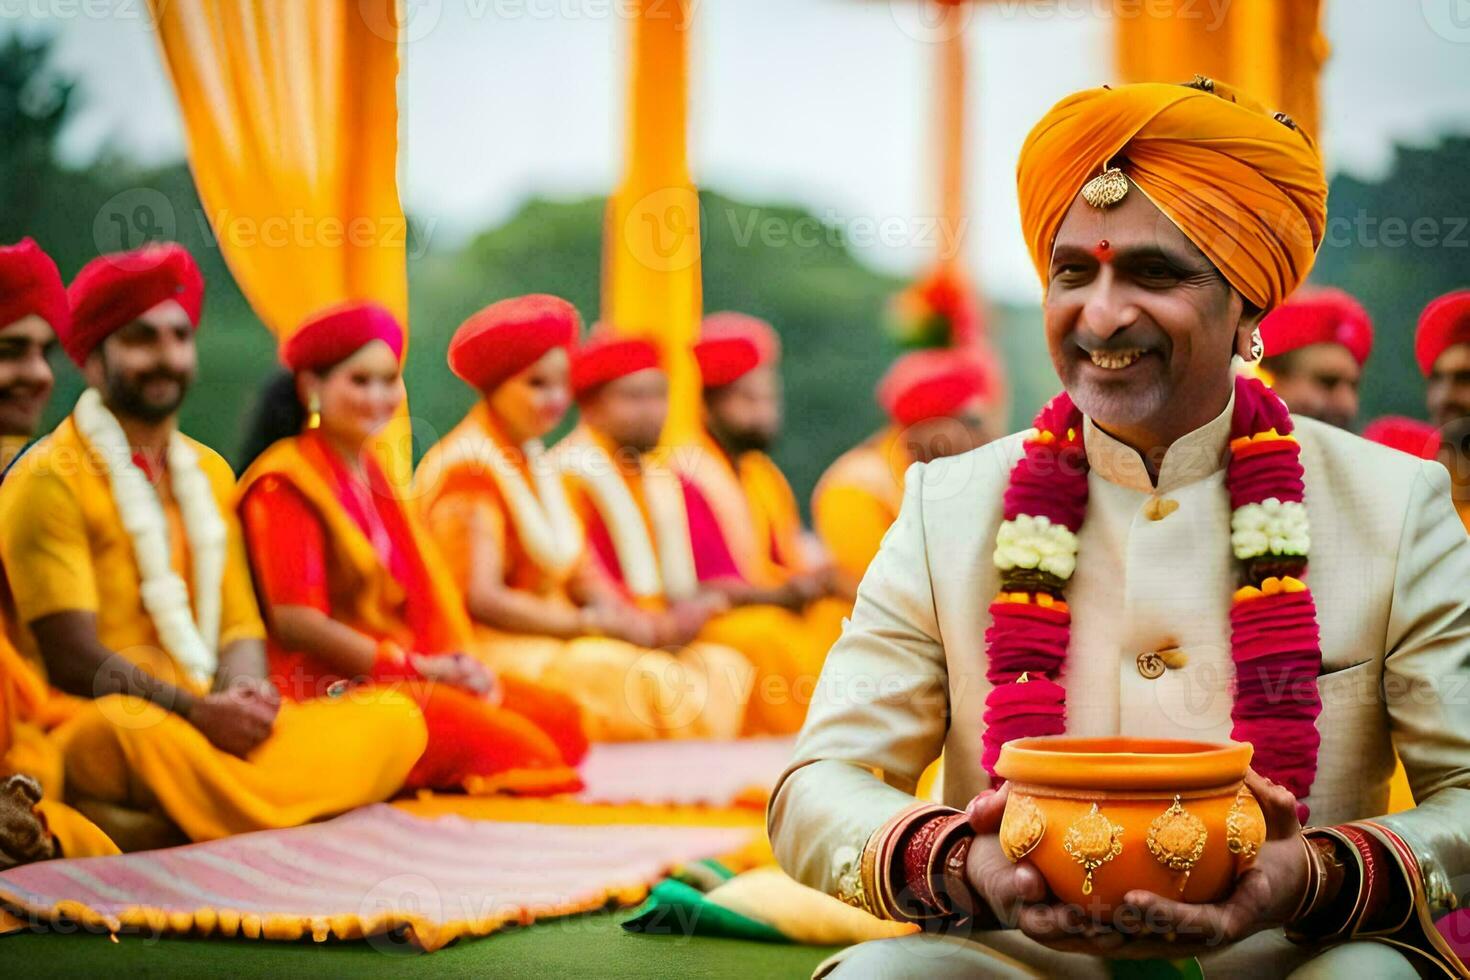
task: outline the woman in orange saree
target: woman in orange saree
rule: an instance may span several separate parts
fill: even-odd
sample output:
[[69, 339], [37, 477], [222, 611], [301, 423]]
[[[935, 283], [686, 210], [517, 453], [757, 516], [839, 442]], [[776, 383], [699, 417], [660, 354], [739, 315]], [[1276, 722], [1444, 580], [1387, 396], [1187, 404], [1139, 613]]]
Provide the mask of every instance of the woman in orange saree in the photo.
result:
[[565, 696], [513, 677], [494, 675], [468, 654], [470, 629], [461, 597], [413, 511], [388, 480], [372, 451], [371, 440], [392, 418], [405, 399], [400, 366], [405, 331], [390, 313], [371, 304], [351, 303], [322, 312], [303, 325], [284, 346], [281, 358], [292, 372], [290, 390], [279, 392], [270, 407], [280, 417], [265, 425], [282, 435], [257, 457], [240, 481], [239, 509], [268, 627], [272, 679], [285, 697], [303, 699], [352, 688], [353, 681], [396, 685], [414, 698], [424, 712], [429, 732], [428, 748], [406, 780], [405, 789], [464, 789], [471, 792], [556, 793], [581, 787], [575, 767], [588, 748], [578, 707]]

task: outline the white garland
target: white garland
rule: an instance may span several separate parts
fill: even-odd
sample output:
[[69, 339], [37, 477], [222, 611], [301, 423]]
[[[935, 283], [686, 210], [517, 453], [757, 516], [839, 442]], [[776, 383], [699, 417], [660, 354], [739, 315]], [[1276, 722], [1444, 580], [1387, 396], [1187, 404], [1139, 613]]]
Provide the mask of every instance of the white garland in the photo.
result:
[[74, 412], [75, 425], [106, 466], [115, 504], [123, 525], [130, 538], [141, 581], [141, 600], [153, 621], [163, 647], [189, 676], [202, 685], [210, 685], [217, 670], [223, 582], [227, 552], [227, 527], [220, 513], [209, 480], [200, 467], [197, 453], [177, 430], [171, 434], [165, 454], [171, 489], [179, 505], [190, 555], [197, 620], [191, 607], [189, 589], [172, 567], [168, 524], [157, 491], [132, 460], [133, 453], [124, 431], [93, 388], [81, 395]]
[[1064, 580], [1070, 578], [1076, 568], [1078, 549], [1077, 536], [1064, 526], [1052, 523], [1046, 516], [1022, 515], [1000, 524], [993, 560], [997, 568], [1003, 572], [1017, 568], [1041, 570]]
[[557, 448], [555, 455], [563, 472], [582, 482], [608, 529], [627, 589], [639, 598], [665, 597], [677, 601], [693, 597], [699, 591], [682, 492], [678, 479], [672, 471], [651, 463], [643, 466], [642, 479], [650, 517], [658, 547], [651, 540], [634, 497], [617, 471], [615, 463], [600, 446], [580, 439]]
[[497, 484], [523, 547], [539, 567], [554, 578], [562, 579], [569, 575], [583, 554], [584, 534], [566, 493], [559, 468], [547, 458], [545, 448], [539, 440], [529, 440], [522, 447], [535, 487], [534, 491], [513, 461], [488, 437], [467, 434], [459, 439], [447, 454], [442, 465], [445, 471], [462, 463], [469, 463], [489, 473]]
[[1236, 559], [1246, 560], [1268, 554], [1298, 556], [1306, 556], [1310, 549], [1309, 525], [1305, 505], [1299, 502], [1284, 502], [1272, 496], [1258, 504], [1246, 504], [1235, 510], [1231, 518], [1231, 542]]

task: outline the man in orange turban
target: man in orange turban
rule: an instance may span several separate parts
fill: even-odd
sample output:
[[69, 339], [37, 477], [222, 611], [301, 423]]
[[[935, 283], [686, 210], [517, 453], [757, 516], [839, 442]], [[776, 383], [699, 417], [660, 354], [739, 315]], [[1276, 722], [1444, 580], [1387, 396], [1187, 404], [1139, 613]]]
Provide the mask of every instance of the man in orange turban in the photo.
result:
[[[1083, 91], [1061, 101], [1032, 129], [1017, 167], [1022, 227], [1043, 285], [1046, 344], [1063, 388], [1027, 430], [963, 455], [913, 465], [901, 510], [864, 579], [849, 623], [829, 655], [791, 764], [772, 793], [768, 825], [775, 856], [792, 878], [888, 919], [924, 923], [925, 933], [861, 945], [837, 964], [836, 976], [1109, 976], [1112, 958], [1197, 959], [1207, 976], [1415, 975], [1405, 952], [1352, 939], [1381, 933], [1454, 971], [1461, 968], [1432, 923], [1470, 882], [1470, 717], [1448, 693], [1470, 685], [1470, 547], [1449, 499], [1443, 468], [1290, 412], [1271, 390], [1235, 366], [1262, 353], [1256, 329], [1306, 278], [1324, 227], [1326, 181], [1314, 144], [1288, 120], [1205, 78], [1188, 85], [1140, 84]], [[1110, 779], [1091, 752], [1160, 753], [1159, 742], [1251, 744], [1247, 787], [1265, 818], [1204, 826], [1205, 801], [1156, 791], [1134, 766]], [[1217, 896], [1204, 889], [1195, 861], [1251, 852], [1250, 867]], [[1027, 776], [1020, 740], [1064, 735], [1079, 740]], [[1035, 798], [1085, 772], [1093, 816]], [[1418, 806], [1387, 814], [1397, 753]], [[941, 802], [914, 796], [922, 772], [943, 752]], [[1152, 818], [1120, 804], [1114, 795], [1156, 801]]]
[[1269, 383], [1294, 414], [1307, 416], [1352, 431], [1358, 417], [1360, 380], [1373, 345], [1373, 326], [1368, 314], [1357, 300], [1341, 290], [1326, 288], [1303, 288], [1264, 318], [1260, 327], [1265, 351], [1261, 366]]

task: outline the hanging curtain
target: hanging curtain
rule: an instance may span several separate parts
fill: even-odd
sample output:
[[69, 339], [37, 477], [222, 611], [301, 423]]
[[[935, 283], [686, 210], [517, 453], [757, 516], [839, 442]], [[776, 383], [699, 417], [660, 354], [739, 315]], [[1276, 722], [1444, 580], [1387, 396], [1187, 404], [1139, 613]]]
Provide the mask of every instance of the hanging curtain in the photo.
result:
[[699, 424], [699, 382], [689, 349], [698, 332], [701, 313], [700, 219], [697, 192], [690, 176], [687, 156], [688, 46], [692, 15], [692, 0], [636, 0], [630, 30], [623, 175], [607, 206], [604, 231], [602, 319], [621, 332], [655, 339], [660, 345], [670, 378], [670, 410], [664, 441], [677, 445], [692, 440]]
[[1189, 81], [1196, 73], [1223, 80], [1247, 92], [1265, 104], [1290, 115], [1297, 124], [1316, 137], [1319, 131], [1319, 77], [1330, 48], [1320, 28], [1322, 0], [1235, 0], [1223, 6], [1195, 0], [1113, 0], [1117, 67], [1122, 81]]
[[204, 207], [232, 273], [258, 316], [281, 339], [313, 312], [346, 299], [369, 299], [380, 303], [407, 322], [406, 227], [396, 183], [397, 136], [398, 12], [395, 0], [150, 0], [165, 59], [181, 109], [191, 168]]

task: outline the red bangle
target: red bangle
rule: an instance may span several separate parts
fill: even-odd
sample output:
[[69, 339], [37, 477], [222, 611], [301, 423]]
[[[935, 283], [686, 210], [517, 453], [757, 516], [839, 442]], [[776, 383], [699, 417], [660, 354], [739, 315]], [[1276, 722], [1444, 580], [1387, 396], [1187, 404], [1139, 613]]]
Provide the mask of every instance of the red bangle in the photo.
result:
[[937, 913], [943, 911], [943, 905], [934, 892], [930, 872], [930, 864], [935, 843], [950, 817], [941, 815], [930, 819], [921, 825], [910, 837], [903, 853], [903, 887], [900, 894], [907, 895], [931, 912]]

